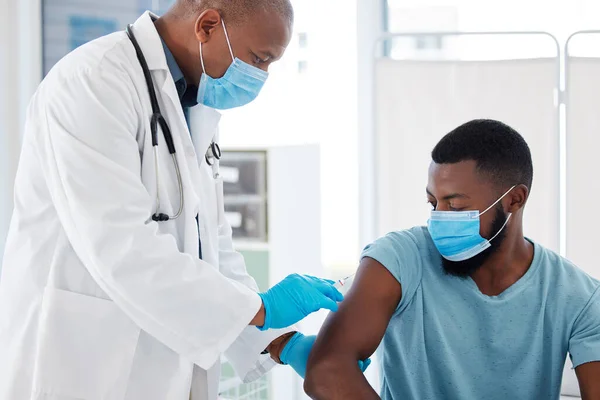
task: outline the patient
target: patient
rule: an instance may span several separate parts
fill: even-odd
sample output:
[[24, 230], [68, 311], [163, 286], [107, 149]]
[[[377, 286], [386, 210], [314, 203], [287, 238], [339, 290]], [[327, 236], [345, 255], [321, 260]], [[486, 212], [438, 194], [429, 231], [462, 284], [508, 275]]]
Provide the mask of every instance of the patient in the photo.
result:
[[[460, 126], [443, 138], [433, 150], [426, 196], [433, 209], [428, 225], [391, 233], [366, 247], [353, 287], [336, 313], [330, 316], [318, 337], [309, 360], [305, 390], [314, 399], [338, 400], [401, 399], [499, 399], [558, 399], [566, 354], [570, 353], [584, 399], [600, 399], [600, 284], [568, 261], [523, 235], [523, 213], [532, 185], [533, 170], [529, 146], [516, 131], [501, 122], [489, 120], [475, 120]], [[369, 357], [381, 343], [382, 388], [379, 396], [369, 385], [357, 365], [357, 361]], [[595, 212], [595, 198], [590, 198], [590, 212]], [[557, 198], [546, 198], [546, 202], [557, 202]]]

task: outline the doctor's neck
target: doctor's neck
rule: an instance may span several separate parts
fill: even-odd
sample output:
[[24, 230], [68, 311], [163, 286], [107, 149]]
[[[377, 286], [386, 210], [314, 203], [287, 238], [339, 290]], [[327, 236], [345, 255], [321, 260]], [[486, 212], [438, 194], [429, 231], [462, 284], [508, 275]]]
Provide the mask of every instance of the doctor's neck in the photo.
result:
[[183, 17], [178, 13], [177, 6], [175, 6], [155, 22], [155, 26], [162, 39], [173, 55], [187, 82], [195, 84], [199, 82], [202, 70], [199, 60], [199, 52], [197, 38], [189, 32], [194, 32], [195, 20], [193, 17]]

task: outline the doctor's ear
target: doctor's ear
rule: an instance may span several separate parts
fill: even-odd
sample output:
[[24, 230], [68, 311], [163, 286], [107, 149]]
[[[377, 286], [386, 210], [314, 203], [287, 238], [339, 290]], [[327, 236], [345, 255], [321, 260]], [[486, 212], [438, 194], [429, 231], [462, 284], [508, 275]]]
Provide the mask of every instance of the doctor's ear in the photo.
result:
[[221, 18], [220, 13], [216, 10], [212, 9], [208, 9], [200, 14], [196, 21], [195, 27], [195, 31], [196, 37], [199, 42], [205, 43], [208, 41], [215, 31], [215, 29], [221, 26]]

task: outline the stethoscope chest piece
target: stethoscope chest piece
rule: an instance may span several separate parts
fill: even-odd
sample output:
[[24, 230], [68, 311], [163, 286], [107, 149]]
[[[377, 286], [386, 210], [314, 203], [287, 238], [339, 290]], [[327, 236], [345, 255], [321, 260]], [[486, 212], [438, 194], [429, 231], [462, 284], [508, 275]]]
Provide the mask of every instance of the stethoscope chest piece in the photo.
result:
[[212, 141], [205, 155], [205, 159], [207, 163], [209, 166], [213, 166], [215, 164], [215, 160], [218, 161], [221, 159], [222, 153], [220, 147], [217, 142]]

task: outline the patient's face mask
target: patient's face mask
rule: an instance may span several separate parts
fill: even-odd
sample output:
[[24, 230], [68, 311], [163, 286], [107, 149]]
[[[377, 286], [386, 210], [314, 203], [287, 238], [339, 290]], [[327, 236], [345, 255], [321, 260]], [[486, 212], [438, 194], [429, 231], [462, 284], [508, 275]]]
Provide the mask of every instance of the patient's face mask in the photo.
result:
[[202, 49], [202, 43], [200, 43], [200, 59], [203, 71], [200, 81], [197, 98], [198, 103], [213, 108], [221, 110], [229, 109], [239, 107], [247, 104], [254, 100], [259, 94], [267, 79], [268, 73], [258, 68], [246, 63], [238, 58], [234, 57], [228, 34], [223, 19], [221, 20], [227, 43], [232, 60], [231, 64], [224, 75], [220, 78], [211, 78], [206, 72]]
[[495, 239], [502, 231], [508, 223], [511, 217], [510, 213], [501, 228], [489, 239], [483, 238], [480, 234], [480, 217], [499, 203], [516, 186], [513, 186], [502, 196], [483, 212], [475, 211], [432, 211], [428, 224], [429, 232], [436, 247], [442, 256], [447, 260], [457, 262], [470, 259], [481, 253], [491, 247], [491, 241]]

